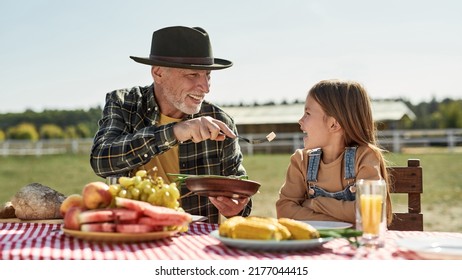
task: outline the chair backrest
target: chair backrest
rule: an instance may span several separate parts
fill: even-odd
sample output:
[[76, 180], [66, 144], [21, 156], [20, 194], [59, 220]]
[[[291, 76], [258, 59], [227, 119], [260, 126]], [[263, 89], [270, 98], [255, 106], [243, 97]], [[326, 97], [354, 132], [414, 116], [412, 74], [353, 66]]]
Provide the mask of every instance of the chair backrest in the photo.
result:
[[388, 171], [390, 175], [391, 186], [390, 191], [392, 193], [398, 193], [407, 194], [408, 210], [406, 213], [394, 213], [392, 224], [387, 228], [390, 230], [400, 230], [423, 231], [423, 215], [421, 212], [421, 195], [423, 192], [423, 186], [422, 169], [419, 159], [408, 159], [408, 166], [398, 166], [388, 167]]

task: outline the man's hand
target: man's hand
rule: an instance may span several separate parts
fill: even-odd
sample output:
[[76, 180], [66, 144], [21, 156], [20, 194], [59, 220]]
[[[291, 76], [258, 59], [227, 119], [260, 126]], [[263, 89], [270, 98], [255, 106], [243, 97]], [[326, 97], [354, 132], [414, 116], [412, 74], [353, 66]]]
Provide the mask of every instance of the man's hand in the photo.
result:
[[248, 198], [240, 198], [236, 199], [227, 197], [219, 196], [217, 197], [209, 197], [209, 198], [212, 203], [219, 211], [223, 216], [227, 217], [231, 217], [236, 215], [242, 211], [245, 206], [246, 206], [250, 199]]
[[226, 139], [226, 137], [235, 138], [236, 136], [230, 128], [223, 122], [208, 116], [206, 116], [179, 122], [173, 126], [173, 130], [176, 137], [178, 141], [183, 142], [191, 139], [194, 143], [198, 143], [205, 140], [209, 139], [211, 140], [222, 141]]

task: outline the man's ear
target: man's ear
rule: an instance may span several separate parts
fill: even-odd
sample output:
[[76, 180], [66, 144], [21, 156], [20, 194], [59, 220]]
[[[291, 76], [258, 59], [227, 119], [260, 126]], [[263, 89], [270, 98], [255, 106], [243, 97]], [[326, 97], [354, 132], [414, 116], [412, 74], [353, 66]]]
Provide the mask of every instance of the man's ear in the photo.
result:
[[157, 84], [160, 80], [162, 76], [162, 71], [160, 67], [158, 66], [152, 66], [151, 69], [151, 74], [155, 82], [156, 80]]

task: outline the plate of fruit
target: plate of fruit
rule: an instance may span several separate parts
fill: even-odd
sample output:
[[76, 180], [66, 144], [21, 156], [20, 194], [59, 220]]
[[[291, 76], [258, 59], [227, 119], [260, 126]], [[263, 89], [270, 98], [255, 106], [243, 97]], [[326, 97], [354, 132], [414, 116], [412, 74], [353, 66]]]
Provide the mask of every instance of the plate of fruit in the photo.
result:
[[89, 241], [118, 242], [137, 242], [153, 240], [170, 237], [181, 231], [187, 230], [187, 225], [193, 220], [190, 214], [165, 207], [152, 205], [146, 202], [125, 198], [115, 197], [115, 203], [117, 208], [91, 209], [84, 209], [77, 207], [70, 208], [66, 213], [64, 219], [63, 232], [68, 235]]
[[[127, 177], [119, 178], [118, 185], [108, 185], [102, 182], [91, 182], [84, 186], [81, 194], [74, 194], [67, 197], [61, 205], [60, 211], [64, 218], [62, 230], [65, 235], [89, 241], [106, 242], [137, 242], [153, 240], [171, 237], [180, 232], [188, 231], [188, 226], [193, 220], [193, 216], [183, 210], [178, 204], [179, 194], [175, 184], [164, 184], [159, 177], [154, 180], [143, 173], [137, 172], [139, 178], [132, 180]], [[138, 194], [145, 192], [149, 188], [150, 196], [127, 196], [127, 192]], [[139, 192], [133, 192], [134, 188], [138, 188]]]

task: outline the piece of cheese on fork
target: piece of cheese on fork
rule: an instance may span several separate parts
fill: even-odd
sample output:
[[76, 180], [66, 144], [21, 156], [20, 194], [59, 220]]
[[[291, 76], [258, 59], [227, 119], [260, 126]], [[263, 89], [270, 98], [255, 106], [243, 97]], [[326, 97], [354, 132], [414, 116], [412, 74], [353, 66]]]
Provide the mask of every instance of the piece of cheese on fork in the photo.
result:
[[267, 140], [270, 142], [276, 138], [276, 134], [273, 132], [272, 132], [266, 136]]

